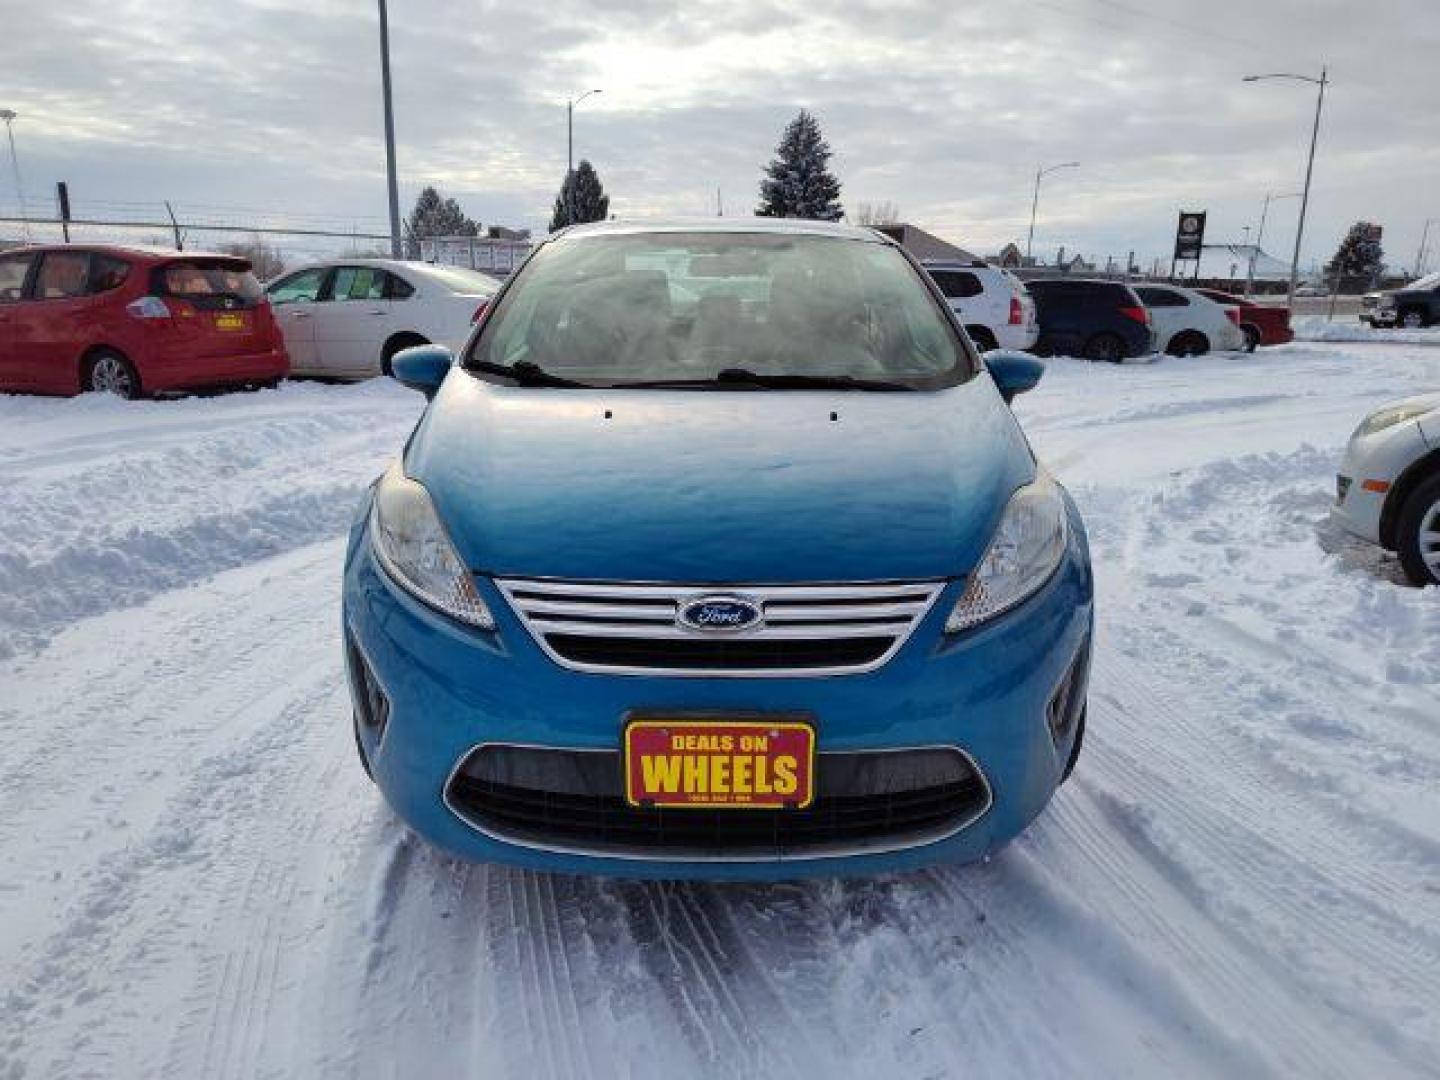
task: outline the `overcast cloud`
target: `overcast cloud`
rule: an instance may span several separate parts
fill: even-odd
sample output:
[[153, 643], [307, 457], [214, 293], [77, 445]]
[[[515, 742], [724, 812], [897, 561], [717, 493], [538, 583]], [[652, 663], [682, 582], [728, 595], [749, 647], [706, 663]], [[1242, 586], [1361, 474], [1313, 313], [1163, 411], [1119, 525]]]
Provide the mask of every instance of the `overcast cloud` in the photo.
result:
[[[714, 213], [718, 187], [727, 213], [748, 213], [783, 124], [802, 106], [816, 112], [832, 145], [845, 205], [893, 200], [908, 220], [984, 253], [1025, 237], [1035, 165], [1077, 159], [1084, 164], [1046, 183], [1035, 247], [1048, 254], [1061, 244], [1096, 257], [1167, 253], [1178, 208], [1211, 210], [1210, 240], [1241, 239], [1266, 193], [1299, 190], [1314, 101], [1313, 87], [1294, 82], [1241, 83], [1247, 71], [1331, 72], [1305, 256], [1328, 258], [1347, 224], [1364, 217], [1383, 223], [1388, 261], [1411, 266], [1425, 218], [1440, 217], [1440, 26], [1435, 0], [1038, 0], [792, 4], [777, 0], [494, 3], [390, 0], [402, 202], [433, 182], [483, 222], [543, 227], [565, 166], [565, 97], [601, 87], [576, 113], [576, 153], [595, 162], [618, 217]], [[192, 0], [174, 5], [132, 0], [0, 0], [0, 107], [12, 107], [27, 200], [49, 209], [55, 180], [67, 179], [82, 212], [161, 212], [160, 199], [231, 218], [294, 215], [280, 220], [384, 231], [385, 204], [376, 8], [371, 0], [310, 0], [301, 7], [267, 0]], [[1288, 255], [1298, 200], [1273, 208], [1265, 247]], [[0, 210], [18, 203], [8, 167], [0, 171]]]

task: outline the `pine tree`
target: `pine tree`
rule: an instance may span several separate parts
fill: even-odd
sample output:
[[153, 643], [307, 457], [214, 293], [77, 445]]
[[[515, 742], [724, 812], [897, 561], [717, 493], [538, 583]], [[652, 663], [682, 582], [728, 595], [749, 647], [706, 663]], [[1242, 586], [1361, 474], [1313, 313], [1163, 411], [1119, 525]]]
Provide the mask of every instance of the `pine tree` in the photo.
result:
[[1369, 221], [1358, 221], [1349, 230], [1343, 239], [1335, 255], [1325, 269], [1329, 275], [1338, 275], [1340, 279], [1357, 278], [1372, 281], [1378, 278], [1383, 268], [1383, 251], [1380, 240], [1380, 228]]
[[785, 129], [774, 159], [766, 168], [766, 175], [761, 184], [762, 201], [756, 212], [759, 216], [837, 221], [844, 215], [838, 199], [842, 185], [827, 169], [831, 150], [821, 132], [818, 122], [808, 111], [803, 110]]
[[603, 221], [608, 218], [610, 201], [594, 168], [588, 160], [582, 160], [574, 171], [568, 174], [555, 201], [550, 227], [552, 232], [571, 224]]
[[467, 217], [455, 199], [442, 197], [436, 188], [428, 186], [422, 190], [408, 219], [408, 232], [406, 246], [411, 258], [419, 258], [419, 239], [444, 236], [478, 236], [479, 224]]

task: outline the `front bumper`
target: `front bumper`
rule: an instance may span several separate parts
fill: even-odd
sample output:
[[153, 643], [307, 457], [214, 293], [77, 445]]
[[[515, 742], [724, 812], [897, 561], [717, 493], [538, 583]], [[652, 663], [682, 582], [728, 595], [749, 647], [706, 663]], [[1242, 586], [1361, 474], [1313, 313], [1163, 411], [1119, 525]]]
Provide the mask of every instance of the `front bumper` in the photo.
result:
[[[1044, 808], [1060, 781], [1075, 736], [1073, 728], [1056, 745], [1046, 710], [1074, 664], [1087, 666], [1092, 620], [1092, 583], [1082, 525], [1072, 507], [1071, 543], [1059, 570], [1034, 597], [991, 623], [960, 635], [944, 635], [942, 626], [963, 585], [951, 581], [904, 647], [881, 668], [864, 674], [802, 678], [719, 678], [585, 674], [564, 669], [543, 654], [492, 582], [480, 578], [482, 592], [498, 623], [493, 634], [467, 629], [439, 616], [396, 587], [373, 560], [363, 515], [352, 534], [345, 572], [343, 612], [347, 639], [366, 663], [386, 697], [386, 723], [379, 737], [362, 727], [361, 740], [377, 783], [395, 812], [429, 841], [463, 857], [546, 870], [650, 878], [773, 880], [817, 875], [868, 874], [982, 857], [1022, 831]], [[990, 803], [978, 820], [949, 836], [895, 850], [867, 850], [788, 858], [692, 859], [630, 854], [624, 858], [508, 842], [485, 834], [460, 818], [443, 796], [459, 763], [484, 743], [612, 751], [618, 747], [624, 718], [635, 710], [808, 714], [814, 720], [820, 752], [954, 746], [975, 762], [989, 787]]]
[[1392, 485], [1406, 468], [1425, 454], [1429, 448], [1418, 423], [1412, 420], [1366, 435], [1354, 435], [1349, 442], [1337, 475], [1337, 500], [1331, 511], [1332, 520], [1347, 532], [1372, 544], [1382, 544], [1380, 525]]

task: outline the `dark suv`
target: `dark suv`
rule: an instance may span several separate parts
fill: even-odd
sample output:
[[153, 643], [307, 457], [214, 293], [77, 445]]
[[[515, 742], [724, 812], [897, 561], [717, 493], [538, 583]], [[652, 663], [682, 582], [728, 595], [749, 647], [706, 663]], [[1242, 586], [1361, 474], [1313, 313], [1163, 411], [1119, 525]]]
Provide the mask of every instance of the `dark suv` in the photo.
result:
[[1033, 350], [1040, 355], [1074, 355], [1114, 362], [1154, 352], [1156, 345], [1149, 312], [1134, 291], [1125, 283], [1082, 279], [1046, 279], [1026, 282], [1037, 308], [1039, 338]]
[[1400, 289], [1382, 292], [1368, 293], [1362, 298], [1362, 308], [1359, 319], [1375, 327], [1399, 326], [1416, 329], [1440, 325], [1440, 273], [1432, 273]]

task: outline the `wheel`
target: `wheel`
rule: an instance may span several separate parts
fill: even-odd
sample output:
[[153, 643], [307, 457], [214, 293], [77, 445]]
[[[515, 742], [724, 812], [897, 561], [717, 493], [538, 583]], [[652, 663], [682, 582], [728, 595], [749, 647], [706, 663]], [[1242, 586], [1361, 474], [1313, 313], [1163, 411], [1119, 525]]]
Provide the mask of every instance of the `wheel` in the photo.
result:
[[1062, 775], [1060, 782], [1064, 783], [1073, 773], [1079, 757], [1085, 731], [1086, 715], [1088, 711], [1088, 704], [1083, 707], [1077, 723], [1071, 751]]
[[1260, 334], [1257, 328], [1252, 325], [1246, 325], [1242, 327], [1242, 332], [1244, 336], [1244, 351], [1248, 353], [1254, 353], [1260, 343]]
[[1403, 570], [1408, 578], [1417, 585], [1440, 584], [1440, 474], [1436, 474], [1424, 481], [1409, 494], [1401, 510], [1396, 532], [1397, 548]]
[[1401, 314], [1399, 318], [1399, 325], [1407, 329], [1418, 329], [1425, 328], [1428, 324], [1428, 319], [1423, 311], [1411, 309]]
[[966, 327], [968, 333], [978, 350], [986, 352], [998, 349], [998, 344], [993, 334], [988, 328], [982, 326]]
[[420, 335], [412, 333], [400, 334], [387, 341], [382, 354], [381, 371], [384, 376], [389, 377], [393, 375], [392, 361], [394, 356], [400, 351], [415, 346], [429, 344], [428, 340]]
[[112, 350], [100, 350], [93, 354], [87, 364], [84, 385], [87, 390], [113, 393], [127, 400], [133, 400], [141, 396], [141, 385], [139, 376], [131, 362], [121, 354]]
[[1094, 335], [1086, 341], [1083, 351], [1085, 358], [1094, 361], [1106, 361], [1116, 363], [1123, 361], [1126, 352], [1124, 342], [1118, 335], [1106, 332]]
[[1196, 331], [1186, 330], [1174, 336], [1168, 344], [1166, 351], [1169, 355], [1183, 357], [1203, 355], [1209, 351], [1209, 342], [1206, 336]]

